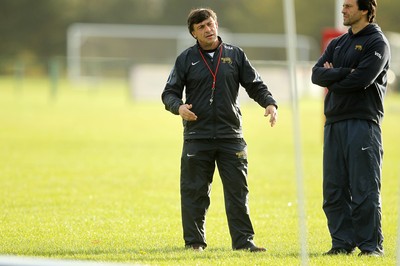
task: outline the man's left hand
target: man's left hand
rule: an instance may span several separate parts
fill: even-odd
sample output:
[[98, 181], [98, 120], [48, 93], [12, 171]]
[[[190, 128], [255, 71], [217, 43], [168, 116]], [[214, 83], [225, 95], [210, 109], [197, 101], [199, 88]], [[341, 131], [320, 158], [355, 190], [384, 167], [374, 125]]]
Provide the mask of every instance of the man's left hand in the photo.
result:
[[266, 117], [270, 115], [270, 119], [269, 121], [272, 127], [276, 124], [278, 115], [277, 108], [276, 109], [275, 105], [268, 105], [265, 110], [265, 112], [264, 116]]

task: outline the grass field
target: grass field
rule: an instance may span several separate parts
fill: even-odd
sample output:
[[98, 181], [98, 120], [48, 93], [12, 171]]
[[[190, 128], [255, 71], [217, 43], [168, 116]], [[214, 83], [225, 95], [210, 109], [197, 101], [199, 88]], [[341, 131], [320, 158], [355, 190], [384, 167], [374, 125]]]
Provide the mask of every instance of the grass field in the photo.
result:
[[[194, 253], [183, 248], [180, 214], [179, 183], [179, 167], [182, 138], [182, 129], [180, 119], [166, 111], [160, 101], [142, 103], [129, 100], [124, 85], [107, 85], [108, 89], [85, 87], [73, 89], [66, 83], [61, 83], [56, 96], [52, 98], [47, 80], [25, 80], [20, 85], [9, 79], [0, 79], [0, 222], [0, 254], [24, 256], [165, 265], [299, 265], [298, 213], [291, 106], [285, 102], [280, 105], [278, 125], [270, 129], [262, 109], [255, 103], [245, 103], [242, 107], [245, 135], [249, 151], [250, 212], [256, 233], [255, 242], [268, 248], [265, 254], [232, 251], [223, 204], [221, 183], [217, 172], [213, 186], [211, 206], [207, 218], [207, 235], [209, 247], [202, 253]], [[399, 126], [400, 116], [400, 95], [389, 94], [386, 100], [386, 114], [383, 126], [384, 147], [385, 151], [382, 188], [384, 242], [386, 254], [384, 258], [369, 258], [353, 256], [326, 257], [320, 255], [330, 248], [330, 240], [322, 207], [322, 140], [323, 120], [321, 99], [301, 99], [300, 108], [304, 184], [307, 222], [307, 246], [310, 265], [395, 265], [397, 248], [398, 192], [400, 172]]]

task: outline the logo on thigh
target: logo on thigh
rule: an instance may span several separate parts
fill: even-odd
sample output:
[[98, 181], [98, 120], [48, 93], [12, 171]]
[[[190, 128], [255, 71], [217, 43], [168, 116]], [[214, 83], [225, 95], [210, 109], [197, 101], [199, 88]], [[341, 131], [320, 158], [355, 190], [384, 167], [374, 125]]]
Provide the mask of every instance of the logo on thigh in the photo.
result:
[[242, 150], [244, 151], [237, 152], [236, 155], [238, 159], [247, 159], [247, 154], [246, 150]]

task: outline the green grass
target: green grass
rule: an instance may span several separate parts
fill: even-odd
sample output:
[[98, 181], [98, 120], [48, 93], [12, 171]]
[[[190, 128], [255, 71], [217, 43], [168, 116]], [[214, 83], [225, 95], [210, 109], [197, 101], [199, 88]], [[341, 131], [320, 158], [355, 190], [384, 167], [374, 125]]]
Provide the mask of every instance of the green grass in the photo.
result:
[[[107, 88], [83, 86], [76, 88], [66, 82], [61, 83], [56, 98], [51, 98], [49, 81], [43, 80], [25, 80], [20, 85], [4, 77], [0, 82], [0, 207], [0, 254], [54, 258], [139, 263], [154, 265], [299, 265], [298, 212], [291, 107], [284, 103], [280, 104], [278, 125], [270, 128], [261, 108], [254, 102], [244, 103], [242, 107], [245, 137], [249, 147], [249, 177], [251, 218], [256, 231], [255, 242], [268, 248], [268, 252], [263, 254], [232, 251], [223, 204], [221, 181], [216, 173], [213, 186], [211, 207], [207, 216], [207, 237], [209, 246], [204, 253], [193, 253], [183, 248], [180, 214], [179, 183], [179, 168], [182, 139], [182, 128], [180, 119], [166, 111], [160, 102], [133, 102], [128, 99], [124, 84], [105, 84]], [[330, 240], [322, 207], [322, 132], [323, 128], [322, 99], [303, 99], [300, 104], [301, 131], [305, 198], [307, 219], [307, 240], [310, 265], [394, 265], [396, 261], [397, 239], [398, 195], [400, 162], [399, 140], [400, 95], [389, 94], [386, 101], [386, 115], [383, 125], [383, 132], [385, 153], [382, 188], [383, 216], [386, 256], [382, 258], [360, 258], [356, 256], [325, 257], [320, 254], [330, 249]]]

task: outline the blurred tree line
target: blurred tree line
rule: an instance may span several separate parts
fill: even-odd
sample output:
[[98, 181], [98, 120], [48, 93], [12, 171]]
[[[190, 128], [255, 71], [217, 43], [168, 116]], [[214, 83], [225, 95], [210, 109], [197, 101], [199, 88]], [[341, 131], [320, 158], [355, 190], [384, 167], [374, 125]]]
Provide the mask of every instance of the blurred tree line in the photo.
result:
[[[0, 47], [0, 60], [35, 60], [35, 58], [48, 58], [54, 56], [66, 56], [66, 34], [68, 26], [75, 22], [88, 23], [141, 24], [160, 25], [180, 25], [185, 26], [188, 12], [194, 7], [211, 7], [217, 12], [219, 25], [232, 32], [249, 33], [284, 33], [283, 6], [283, 0], [144, 0], [0, 0], [0, 34], [1, 38]], [[310, 0], [304, 1], [296, 0], [297, 33], [313, 37], [316, 41], [320, 42], [322, 29], [329, 27], [334, 27], [335, 13], [335, 0]], [[400, 8], [400, 1], [386, 0], [378, 0], [378, 12], [377, 21], [384, 31], [399, 31], [400, 18], [397, 13]]]

